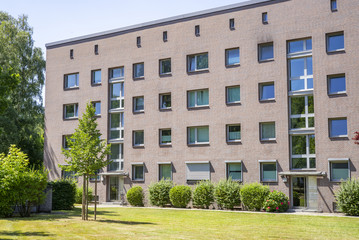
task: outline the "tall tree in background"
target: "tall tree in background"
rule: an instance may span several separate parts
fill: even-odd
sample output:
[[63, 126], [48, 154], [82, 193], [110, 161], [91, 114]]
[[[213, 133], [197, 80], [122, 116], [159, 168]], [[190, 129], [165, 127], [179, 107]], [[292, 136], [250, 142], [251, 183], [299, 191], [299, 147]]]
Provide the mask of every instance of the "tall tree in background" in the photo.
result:
[[[31, 165], [38, 167], [42, 166], [43, 156], [43, 126], [44, 126], [42, 97], [41, 95], [44, 82], [44, 77], [45, 63], [41, 49], [34, 47], [34, 41], [32, 37], [33, 31], [29, 25], [26, 16], [19, 16], [17, 19], [4, 12], [0, 12], [0, 59], [1, 73], [0, 82], [10, 82], [10, 88], [0, 89], [0, 95], [4, 90], [5, 94], [0, 99], [3, 103], [4, 108], [0, 114], [0, 153], [7, 153], [11, 144], [15, 144], [27, 154]], [[14, 85], [12, 81], [15, 81]], [[13, 89], [10, 93], [11, 88]]]

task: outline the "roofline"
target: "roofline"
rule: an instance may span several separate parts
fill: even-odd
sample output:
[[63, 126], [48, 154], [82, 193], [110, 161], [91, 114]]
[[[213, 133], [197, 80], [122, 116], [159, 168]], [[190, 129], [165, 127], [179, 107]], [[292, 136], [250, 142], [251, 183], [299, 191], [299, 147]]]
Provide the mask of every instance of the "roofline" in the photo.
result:
[[96, 40], [111, 37], [145, 29], [161, 26], [172, 24], [185, 21], [216, 15], [234, 11], [247, 9], [249, 8], [256, 7], [256, 5], [265, 4], [276, 1], [276, 2], [289, 1], [287, 0], [251, 0], [243, 2], [215, 8], [195, 12], [187, 14], [179, 15], [172, 17], [156, 20], [143, 23], [120, 28], [110, 30], [87, 35], [72, 38], [49, 43], [45, 44], [46, 48], [49, 49], [54, 48], [80, 43]]

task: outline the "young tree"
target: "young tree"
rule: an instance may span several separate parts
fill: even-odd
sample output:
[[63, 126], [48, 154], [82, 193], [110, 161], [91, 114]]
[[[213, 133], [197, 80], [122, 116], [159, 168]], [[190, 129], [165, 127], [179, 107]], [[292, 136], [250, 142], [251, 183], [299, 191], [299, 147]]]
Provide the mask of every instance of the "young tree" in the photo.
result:
[[67, 160], [65, 160], [68, 165], [66, 166], [62, 165], [61, 168], [66, 171], [74, 171], [79, 176], [83, 176], [82, 214], [82, 220], [88, 220], [88, 181], [90, 176], [94, 176], [98, 170], [108, 165], [111, 161], [106, 158], [110, 153], [110, 146], [106, 140], [100, 140], [101, 134], [97, 128], [97, 124], [95, 114], [95, 109], [91, 103], [87, 103], [86, 111], [83, 115], [82, 119], [79, 119], [79, 125], [75, 132], [68, 140], [68, 145], [69, 149], [63, 149], [63, 153]]

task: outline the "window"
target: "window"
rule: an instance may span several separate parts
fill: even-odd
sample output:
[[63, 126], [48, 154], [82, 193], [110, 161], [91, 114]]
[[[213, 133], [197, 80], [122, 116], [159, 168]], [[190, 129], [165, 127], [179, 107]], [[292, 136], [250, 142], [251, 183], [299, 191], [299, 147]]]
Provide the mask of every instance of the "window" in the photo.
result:
[[92, 83], [93, 85], [100, 84], [101, 84], [101, 70], [95, 70], [93, 71], [92, 72]]
[[167, 59], [163, 59], [159, 61], [160, 63], [160, 75], [170, 74], [171, 72], [171, 59], [169, 58]]
[[94, 54], [97, 55], [99, 54], [98, 48], [99, 49], [97, 44], [95, 45], [94, 46]]
[[124, 84], [123, 82], [119, 82], [117, 83], [110, 83], [110, 108], [111, 110], [118, 109], [123, 109], [124, 107]]
[[316, 168], [315, 149], [315, 135], [292, 135], [291, 138], [291, 151], [292, 169], [299, 169]]
[[61, 170], [61, 178], [64, 179], [77, 179], [76, 174], [75, 176], [76, 172], [72, 171]]
[[142, 164], [133, 164], [132, 167], [132, 180], [135, 181], [143, 181], [144, 179], [144, 165]]
[[89, 181], [100, 181], [101, 180], [101, 176], [99, 175], [100, 171], [101, 170], [97, 170], [96, 172], [95, 170], [95, 175], [90, 176]]
[[330, 53], [330, 52], [343, 51], [344, 49], [344, 32], [339, 32], [337, 33], [333, 33], [327, 34], [326, 39], [327, 37], [327, 52]]
[[209, 106], [209, 96], [208, 89], [202, 89], [204, 90], [200, 90], [188, 91], [188, 108], [193, 108], [198, 107]]
[[79, 73], [74, 73], [76, 74], [71, 74], [65, 75], [65, 89], [76, 88], [80, 87], [79, 86]]
[[74, 57], [74, 50], [72, 49], [70, 49], [70, 59], [73, 59]]
[[290, 128], [293, 129], [301, 129], [314, 128], [314, 100], [312, 94], [307, 96], [290, 97]]
[[133, 146], [144, 146], [144, 131], [142, 130], [136, 130], [138, 131], [133, 131]]
[[136, 40], [137, 47], [141, 47], [141, 38], [139, 35]]
[[308, 38], [310, 39], [304, 39], [289, 41], [288, 44], [288, 54], [293, 54], [303, 52], [311, 52], [312, 48], [312, 39]]
[[345, 137], [347, 137], [347, 119], [345, 118], [339, 118], [335, 119], [329, 119], [329, 134], [330, 138]]
[[239, 124], [228, 125], [226, 126], [227, 132], [227, 142], [240, 142], [241, 140], [241, 128], [240, 124]]
[[275, 99], [275, 91], [274, 84], [273, 82], [271, 83], [261, 83], [259, 84], [260, 90], [260, 101], [264, 101], [273, 100]]
[[198, 37], [200, 36], [200, 27], [201, 26], [197, 25], [195, 27], [195, 36]]
[[231, 30], [235, 30], [235, 22], [234, 18], [230, 19], [229, 20], [229, 29]]
[[64, 118], [67, 119], [74, 119], [78, 118], [78, 104], [76, 103], [77, 104], [72, 104], [64, 105]]
[[171, 129], [160, 129], [160, 145], [171, 145]]
[[265, 12], [263, 13], [262, 14], [262, 23], [264, 24], [268, 24], [268, 14], [269, 13]]
[[259, 62], [267, 61], [272, 60], [273, 60], [274, 56], [273, 47], [273, 42], [269, 43], [265, 43], [261, 44], [258, 45], [259, 51]]
[[123, 170], [123, 144], [121, 143], [112, 143], [111, 146], [111, 152], [110, 157], [109, 157], [112, 162], [108, 165], [108, 171], [116, 171]]
[[240, 52], [239, 48], [234, 48], [232, 49], [227, 49], [225, 50], [226, 60], [226, 66], [238, 65], [240, 62]]
[[209, 144], [209, 127], [207, 126], [202, 126], [200, 127], [189, 127], [188, 130], [188, 144], [192, 145], [193, 144]]
[[165, 93], [167, 94], [162, 94], [158, 95], [160, 96], [160, 110], [172, 109], [171, 108], [171, 93]]
[[227, 104], [231, 104], [240, 103], [240, 86], [232, 86], [230, 87], [226, 87], [226, 98], [227, 98], [226, 102]]
[[100, 116], [101, 114], [101, 102], [94, 102], [92, 103], [94, 108], [95, 108], [95, 114], [96, 116]]
[[331, 11], [337, 11], [338, 10], [337, 7], [337, 0], [332, 0], [330, 1]]
[[277, 164], [276, 160], [259, 160], [260, 164], [261, 178], [261, 182], [277, 182]]
[[206, 180], [210, 180], [210, 165], [208, 161], [206, 162], [186, 162], [186, 177], [187, 181], [195, 181]]
[[73, 135], [63, 135], [62, 138], [63, 142], [63, 146], [62, 147], [67, 150], [70, 149], [69, 146], [69, 141], [72, 141], [71, 136]]
[[144, 63], [135, 63], [137, 64], [133, 64], [133, 78], [135, 79], [139, 78], [143, 78], [144, 76]]
[[159, 180], [172, 180], [172, 164], [170, 163], [159, 163]]
[[346, 82], [345, 75], [343, 74], [339, 75], [328, 76], [328, 94], [331, 95], [338, 94], [342, 94], [346, 92]]
[[330, 180], [336, 182], [348, 180], [350, 177], [350, 165], [348, 157], [347, 159], [343, 158], [344, 159], [327, 159], [329, 160], [330, 174]]
[[227, 162], [226, 165], [227, 172], [227, 179], [231, 178], [232, 180], [237, 181], [242, 181], [242, 163], [240, 162]]
[[163, 41], [166, 42], [168, 41], [168, 36], [167, 31], [164, 31], [163, 34]]
[[263, 141], [271, 141], [276, 140], [275, 122], [268, 122], [266, 123], [260, 123], [260, 140]]
[[119, 68], [114, 68], [110, 69], [110, 75], [109, 73], [110, 77], [110, 82], [115, 81], [121, 79], [125, 78], [124, 77], [124, 67], [117, 67]]
[[204, 70], [208, 69], [208, 53], [202, 53], [204, 54], [189, 55], [188, 58], [188, 72], [193, 72], [197, 71]]
[[109, 119], [110, 117], [110, 140], [122, 140], [124, 136], [124, 116], [123, 114], [125, 113], [110, 113]]
[[133, 100], [133, 110], [135, 113], [138, 112], [144, 112], [144, 97], [142, 96], [138, 96], [140, 97], [134, 97]]

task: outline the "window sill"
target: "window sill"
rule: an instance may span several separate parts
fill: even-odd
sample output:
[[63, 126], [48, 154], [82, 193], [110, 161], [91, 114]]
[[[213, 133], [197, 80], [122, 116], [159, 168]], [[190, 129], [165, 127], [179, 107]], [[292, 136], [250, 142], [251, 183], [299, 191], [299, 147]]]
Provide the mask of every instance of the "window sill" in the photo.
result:
[[101, 118], [101, 114], [99, 114], [97, 115], [93, 116], [96, 118]]
[[192, 71], [187, 71], [187, 74], [190, 75], [200, 74], [204, 73], [208, 73], [209, 71], [209, 69], [207, 68], [205, 69], [198, 70]]
[[289, 170], [294, 171], [302, 172], [307, 171], [311, 171], [315, 172], [316, 170], [316, 168], [292, 168]]
[[160, 108], [159, 111], [161, 112], [165, 112], [172, 111], [172, 108]]
[[172, 143], [168, 144], [159, 144], [160, 148], [168, 148], [172, 147]]
[[171, 77], [172, 75], [171, 71], [170, 73], [160, 73], [159, 75], [161, 78], [164, 77], [162, 78], [167, 77]]
[[228, 106], [231, 106], [242, 105], [241, 102], [242, 101], [237, 101], [239, 102], [226, 102], [227, 107]]
[[333, 137], [329, 137], [331, 141], [344, 141], [349, 140], [348, 136], [331, 136]]
[[99, 179], [89, 179], [90, 182], [101, 182], [101, 180]]
[[146, 181], [143, 179], [132, 179], [132, 182], [139, 183], [143, 183]]
[[113, 78], [109, 79], [109, 83], [116, 82], [124, 82], [124, 77], [116, 77], [118, 78]]
[[276, 102], [275, 98], [271, 99], [267, 99], [259, 100], [260, 103], [271, 103]]
[[228, 140], [225, 142], [229, 145], [238, 145], [242, 144], [242, 141], [240, 140]]
[[274, 58], [270, 58], [272, 59], [258, 60], [258, 63], [265, 63], [270, 62], [274, 62]]
[[146, 148], [143, 146], [145, 145], [133, 145], [133, 148], [142, 149]]
[[190, 107], [186, 108], [190, 111], [192, 110], [196, 110], [209, 109], [210, 108], [209, 105], [204, 105], [202, 106]]
[[259, 141], [263, 144], [276, 143], [277, 143], [276, 139], [262, 139]]
[[74, 120], [78, 120], [78, 117], [74, 117], [72, 118], [65, 118], [62, 120], [69, 121]]
[[141, 77], [133, 77], [133, 79], [134, 81], [139, 80], [144, 80], [146, 78], [143, 76]]
[[345, 97], [347, 96], [347, 93], [345, 92], [339, 92], [335, 93], [328, 93], [328, 97], [330, 98]]
[[137, 111], [133, 111], [133, 114], [142, 114], [146, 112], [143, 110], [139, 110]]
[[91, 86], [94, 87], [101, 86], [102, 85], [101, 81], [100, 83], [91, 83]]
[[240, 63], [236, 63], [238, 64], [225, 65], [226, 68], [235, 68], [240, 66]]
[[208, 142], [204, 142], [206, 143], [189, 143], [187, 144], [189, 148], [190, 147], [199, 147], [206, 146], [210, 146], [210, 143]]
[[337, 49], [339, 50], [328, 51], [327, 49], [327, 54], [330, 55], [341, 54], [345, 53], [345, 49]]
[[274, 184], [272, 183], [278, 184], [278, 180], [269, 181], [265, 181], [261, 180], [261, 183], [265, 183], [263, 184], [268, 183], [270, 184], [271, 183]]
[[77, 90], [79, 89], [78, 85], [77, 87], [74, 87], [64, 88], [64, 91]]

